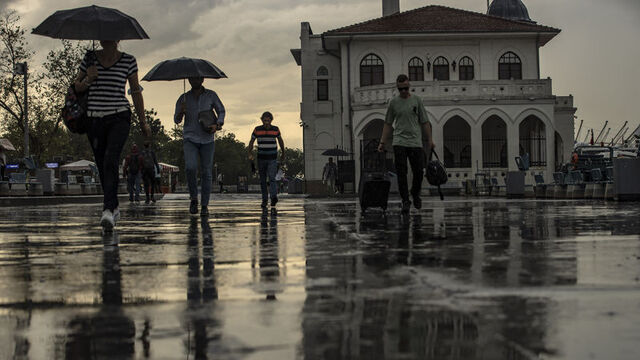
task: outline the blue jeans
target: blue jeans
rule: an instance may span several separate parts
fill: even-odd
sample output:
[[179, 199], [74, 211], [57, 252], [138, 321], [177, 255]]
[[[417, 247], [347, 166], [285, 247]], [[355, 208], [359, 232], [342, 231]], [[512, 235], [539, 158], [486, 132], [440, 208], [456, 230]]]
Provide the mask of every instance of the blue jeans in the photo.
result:
[[267, 182], [267, 175], [269, 180], [269, 192], [271, 195], [271, 199], [277, 199], [277, 183], [275, 179], [277, 171], [277, 159], [269, 160], [264, 160], [258, 159], [258, 170], [260, 178], [260, 182], [262, 195], [262, 199], [265, 203], [268, 199]]
[[[139, 171], [137, 174], [129, 174], [127, 179], [128, 185], [129, 197], [130, 201], [136, 200], [134, 201], [139, 201], [140, 199], [139, 194], [140, 196], [141, 188], [141, 175]], [[134, 196], [135, 193], [135, 197]]]
[[187, 182], [191, 200], [197, 200], [198, 196], [197, 177], [198, 163], [198, 159], [200, 160], [201, 170], [201, 206], [208, 206], [211, 191], [212, 181], [212, 172], [214, 153], [214, 142], [203, 144], [193, 142], [185, 138], [183, 142]]

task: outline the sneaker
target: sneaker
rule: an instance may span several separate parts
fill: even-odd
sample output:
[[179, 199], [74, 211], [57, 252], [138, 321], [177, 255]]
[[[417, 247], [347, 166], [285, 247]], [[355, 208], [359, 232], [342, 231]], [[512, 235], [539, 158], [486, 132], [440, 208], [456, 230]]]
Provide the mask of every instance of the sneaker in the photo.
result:
[[411, 201], [407, 200], [404, 200], [403, 199], [402, 204], [401, 212], [406, 214], [410, 212]]
[[267, 200], [263, 200], [261, 204], [261, 208], [266, 209], [267, 207]]
[[145, 201], [146, 206], [147, 205], [150, 204], [150, 200], [147, 198]]
[[415, 208], [419, 210], [422, 206], [422, 203], [420, 195], [413, 195], [413, 203]]
[[155, 196], [154, 198], [152, 195], [151, 200], [151, 202], [155, 204], [156, 202]]
[[271, 207], [275, 207], [278, 201], [278, 198], [272, 198], [271, 201]]
[[116, 222], [120, 220], [120, 211], [118, 206], [113, 212], [113, 216], [114, 222]]
[[200, 216], [204, 217], [209, 216], [208, 206], [207, 208], [207, 206], [203, 206], [201, 207]]
[[198, 208], [197, 210], [198, 204], [197, 200], [191, 200], [190, 205], [189, 213], [193, 215], [198, 214]]
[[106, 209], [105, 211], [104, 209], [100, 222], [102, 227], [105, 232], [109, 232], [112, 231], [115, 225], [114, 217], [112, 211], [108, 209]]

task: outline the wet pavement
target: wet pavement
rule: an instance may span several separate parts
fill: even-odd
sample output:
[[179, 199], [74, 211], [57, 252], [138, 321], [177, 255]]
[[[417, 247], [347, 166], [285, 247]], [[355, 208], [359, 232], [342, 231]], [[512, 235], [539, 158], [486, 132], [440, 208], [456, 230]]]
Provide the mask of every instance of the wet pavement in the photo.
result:
[[640, 351], [640, 203], [482, 199], [453, 199], [443, 202], [430, 197], [421, 211], [402, 217], [395, 202], [385, 216], [374, 210], [363, 216], [354, 200], [281, 199], [277, 213], [260, 213], [256, 196], [224, 195], [213, 200], [209, 219], [187, 216], [188, 200], [161, 200], [154, 206], [125, 206], [115, 234], [103, 236], [97, 224], [101, 205], [67, 205], [0, 208], [0, 359], [478, 359], [638, 359]]

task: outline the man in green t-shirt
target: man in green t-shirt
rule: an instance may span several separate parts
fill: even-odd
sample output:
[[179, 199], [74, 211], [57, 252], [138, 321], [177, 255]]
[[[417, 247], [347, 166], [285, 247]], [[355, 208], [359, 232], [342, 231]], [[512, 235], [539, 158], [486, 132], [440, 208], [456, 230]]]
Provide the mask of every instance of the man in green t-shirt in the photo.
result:
[[423, 135], [427, 142], [427, 150], [434, 148], [431, 129], [424, 106], [420, 97], [410, 93], [410, 84], [407, 76], [402, 74], [397, 77], [396, 82], [399, 94], [390, 101], [387, 112], [378, 151], [385, 152], [385, 141], [393, 132], [393, 143], [394, 159], [398, 182], [398, 187], [402, 200], [402, 213], [408, 213], [410, 209], [409, 193], [407, 179], [407, 158], [411, 166], [413, 177], [411, 192], [415, 208], [420, 209], [422, 204], [420, 195], [425, 157], [425, 152], [423, 146]]

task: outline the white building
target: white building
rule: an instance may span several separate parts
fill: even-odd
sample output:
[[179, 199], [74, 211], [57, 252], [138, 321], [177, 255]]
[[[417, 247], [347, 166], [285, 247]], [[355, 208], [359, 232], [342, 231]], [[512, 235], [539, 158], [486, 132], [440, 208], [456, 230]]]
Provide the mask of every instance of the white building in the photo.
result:
[[352, 154], [354, 179], [357, 185], [362, 168], [367, 166], [367, 150], [375, 148], [380, 135], [388, 101], [397, 94], [395, 79], [398, 74], [404, 73], [410, 76], [413, 94], [421, 96], [433, 127], [433, 135], [437, 151], [447, 167], [453, 182], [471, 178], [479, 171], [487, 171], [502, 181], [503, 174], [516, 168], [515, 157], [523, 153], [530, 153], [532, 169], [551, 181], [553, 172], [559, 165], [568, 161], [573, 145], [575, 110], [572, 96], [553, 95], [551, 78], [540, 79], [539, 49], [559, 33], [559, 29], [540, 25], [530, 20], [527, 10], [520, 0], [494, 0], [485, 14], [439, 6], [428, 6], [399, 13], [399, 0], [383, 0], [383, 17], [314, 35], [308, 22], [301, 23], [301, 48], [291, 51], [302, 72], [302, 94], [301, 113], [307, 192], [320, 191], [323, 166], [328, 158], [320, 154], [325, 150], [338, 147]]

